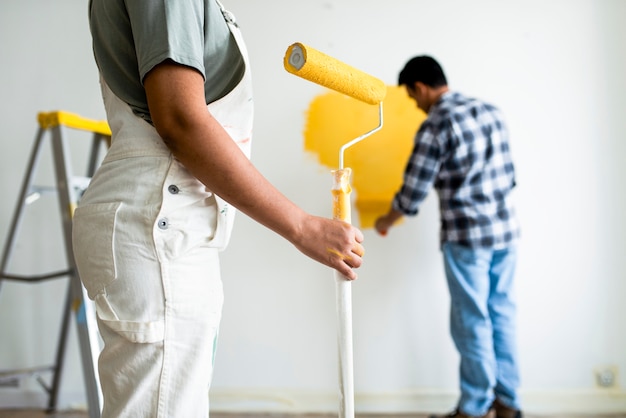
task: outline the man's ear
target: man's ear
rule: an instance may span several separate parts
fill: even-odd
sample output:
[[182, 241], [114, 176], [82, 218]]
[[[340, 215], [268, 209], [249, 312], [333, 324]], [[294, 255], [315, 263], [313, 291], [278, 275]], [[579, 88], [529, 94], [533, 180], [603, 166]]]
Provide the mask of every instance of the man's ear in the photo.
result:
[[418, 81], [417, 80], [414, 84], [414, 87], [415, 91], [423, 94], [425, 93], [428, 87], [427, 85], [422, 82]]

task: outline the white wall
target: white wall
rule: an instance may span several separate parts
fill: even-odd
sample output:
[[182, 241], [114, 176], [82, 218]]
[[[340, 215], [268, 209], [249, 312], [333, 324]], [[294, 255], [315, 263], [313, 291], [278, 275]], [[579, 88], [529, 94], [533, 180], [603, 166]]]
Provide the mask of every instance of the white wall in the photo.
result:
[[[424, 52], [441, 60], [452, 87], [500, 105], [509, 120], [518, 175], [518, 209], [523, 226], [518, 275], [519, 329], [523, 390], [529, 411], [626, 411], [625, 389], [597, 389], [593, 369], [606, 366], [616, 367], [626, 386], [626, 329], [624, 240], [626, 225], [621, 215], [626, 209], [623, 190], [626, 118], [621, 115], [626, 109], [626, 54], [622, 18], [626, 13], [626, 2], [616, 0], [495, 1], [353, 0], [257, 1], [223, 1], [236, 15], [248, 42], [254, 75], [256, 110], [253, 161], [284, 193], [312, 213], [330, 217], [330, 175], [303, 152], [302, 133], [307, 103], [324, 89], [285, 72], [281, 62], [287, 46], [299, 40], [393, 84], [405, 61]], [[334, 287], [330, 271], [311, 262], [284, 241], [240, 215], [230, 247], [222, 256], [226, 298], [212, 397], [214, 409], [335, 411], [337, 399]], [[383, 238], [366, 229], [366, 262], [353, 286], [356, 410], [367, 411], [436, 410], [451, 407], [457, 393], [457, 358], [447, 330], [448, 299], [437, 241], [438, 215], [435, 195], [428, 197], [419, 215]], [[104, 118], [90, 46], [85, 0], [15, 0], [0, 2], [0, 89], [3, 99], [0, 103], [0, 184], [5, 196], [0, 202], [0, 236], [6, 236], [36, 127], [35, 117], [38, 111], [62, 109], [95, 118]], [[0, 370], [50, 362], [65, 285], [61, 282], [30, 287], [9, 283], [0, 288]], [[12, 267], [18, 271], [54, 269], [62, 264], [61, 242], [52, 217], [58, 207], [52, 201], [32, 218]], [[62, 394], [63, 405], [85, 402], [76, 340], [73, 332]], [[29, 380], [18, 390], [0, 388], [0, 405], [41, 403], [40, 389]]]

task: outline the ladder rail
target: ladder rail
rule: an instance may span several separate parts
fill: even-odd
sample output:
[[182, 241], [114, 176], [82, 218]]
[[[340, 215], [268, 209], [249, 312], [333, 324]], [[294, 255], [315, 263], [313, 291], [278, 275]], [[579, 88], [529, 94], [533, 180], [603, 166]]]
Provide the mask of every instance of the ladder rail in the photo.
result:
[[[90, 418], [97, 418], [100, 414], [101, 396], [98, 385], [93, 385], [88, 382], [98, 382], [97, 360], [99, 349], [97, 337], [91, 330], [96, 328], [95, 321], [90, 320], [96, 316], [91, 314], [86, 293], [79, 278], [72, 248], [72, 219], [76, 204], [78, 200], [71, 180], [72, 176], [69, 163], [70, 159], [66, 138], [62, 133], [64, 127], [60, 125], [52, 129], [52, 140], [59, 197], [60, 210], [62, 215], [64, 239], [66, 250], [67, 264], [72, 272], [70, 288], [66, 308], [66, 315], [72, 309], [76, 309], [75, 313], [77, 318], [79, 341], [81, 348], [84, 375], [86, 384], [86, 392], [89, 406]], [[90, 407], [98, 404], [98, 408]], [[95, 147], [100, 145], [94, 143]]]
[[98, 168], [99, 164], [100, 149], [103, 142], [108, 146], [110, 146], [110, 134], [108, 135], [96, 132], [93, 137], [92, 142], [91, 150], [88, 164], [86, 176], [90, 178], [94, 175], [97, 168]]
[[40, 127], [37, 133], [27, 166], [26, 175], [23, 181], [9, 230], [3, 251], [2, 262], [0, 266], [0, 285], [1, 287], [3, 277], [7, 277], [7, 272], [9, 265], [9, 261], [13, 253], [15, 245], [15, 240], [18, 234], [21, 224], [27, 197], [31, 190], [35, 172], [34, 168], [38, 165], [39, 159], [41, 155], [42, 143], [46, 130]]
[[[71, 313], [70, 306], [72, 298], [72, 289], [70, 284], [67, 290], [65, 298], [63, 313], [55, 357], [55, 362], [53, 366], [52, 382], [47, 391], [49, 395], [47, 411], [52, 412], [56, 411], [58, 402], [62, 375], [65, 363], [65, 356], [67, 345], [67, 341], [69, 334], [71, 318]], [[90, 386], [89, 381], [86, 381], [86, 385]], [[70, 281], [72, 281], [72, 277], [70, 276]], [[43, 383], [38, 379], [41, 385]]]

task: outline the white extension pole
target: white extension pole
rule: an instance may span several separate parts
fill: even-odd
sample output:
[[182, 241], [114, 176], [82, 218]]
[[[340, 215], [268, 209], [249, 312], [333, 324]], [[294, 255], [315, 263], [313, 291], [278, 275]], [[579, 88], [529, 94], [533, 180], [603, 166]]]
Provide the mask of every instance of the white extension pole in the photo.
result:
[[346, 279], [341, 273], [335, 271], [336, 289], [336, 300], [338, 324], [339, 377], [340, 389], [340, 397], [339, 418], [354, 418], [354, 393], [353, 370], [352, 321], [351, 282]]
[[[339, 411], [339, 418], [354, 418], [354, 397], [353, 364], [352, 323], [352, 309], [351, 282], [342, 274], [335, 270], [336, 294], [336, 304], [338, 324], [337, 336], [338, 346], [340, 402]], [[332, 189], [333, 201], [333, 218], [344, 222], [351, 223], [350, 181], [351, 169], [347, 168], [333, 171], [333, 185]]]

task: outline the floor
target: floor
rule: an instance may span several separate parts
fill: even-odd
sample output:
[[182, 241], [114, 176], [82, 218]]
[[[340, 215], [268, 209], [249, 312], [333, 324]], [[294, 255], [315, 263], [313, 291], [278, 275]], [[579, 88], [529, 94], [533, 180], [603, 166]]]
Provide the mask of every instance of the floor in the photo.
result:
[[[67, 411], [48, 414], [44, 411], [19, 409], [20, 410], [0, 410], [0, 418], [86, 418], [89, 416], [84, 412], [75, 412]], [[228, 413], [212, 413], [210, 418], [333, 418], [338, 415], [310, 414], [260, 414], [248, 413], [244, 414]], [[525, 415], [525, 418], [626, 418], [626, 414], [614, 414], [610, 415], [570, 415], [566, 416], [562, 415]], [[399, 415], [395, 414], [361, 414], [355, 418], [428, 418], [428, 415], [422, 414], [403, 414]]]

